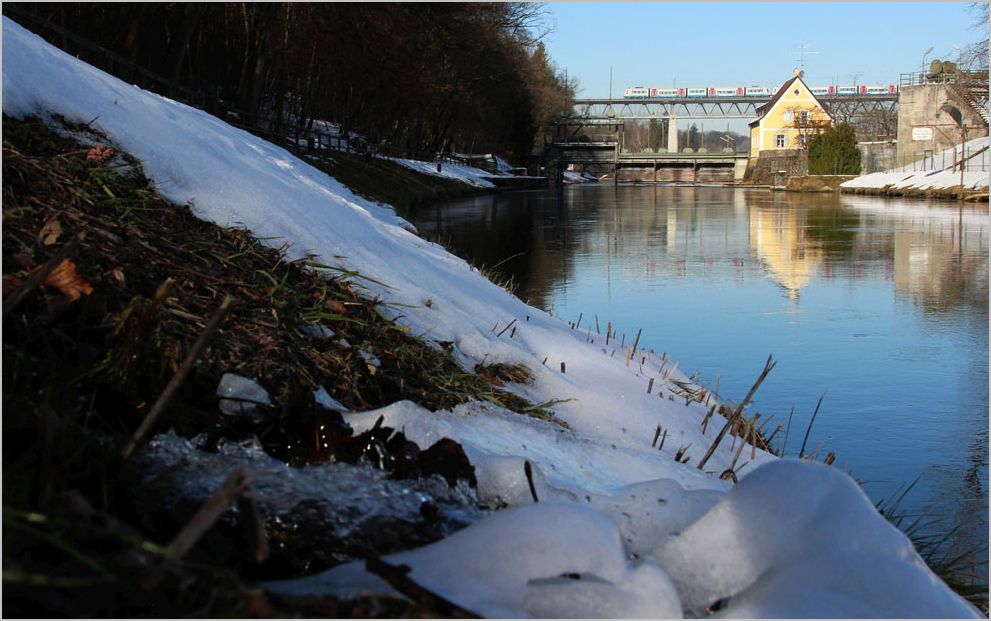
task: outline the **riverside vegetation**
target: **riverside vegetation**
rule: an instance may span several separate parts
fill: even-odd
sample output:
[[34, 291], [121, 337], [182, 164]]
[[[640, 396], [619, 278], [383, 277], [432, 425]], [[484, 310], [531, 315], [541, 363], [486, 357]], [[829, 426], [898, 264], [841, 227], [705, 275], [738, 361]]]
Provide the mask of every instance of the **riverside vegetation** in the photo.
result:
[[[5, 574], [6, 612], [19, 614], [190, 615], [451, 616], [459, 612], [427, 593], [407, 601], [388, 598], [292, 600], [261, 594], [257, 580], [306, 574], [356, 556], [374, 561], [383, 554], [436, 540], [460, 525], [434, 506], [423, 506], [424, 523], [380, 525], [401, 535], [366, 532], [352, 541], [295, 537], [271, 522], [254, 525], [254, 537], [240, 532], [247, 524], [222, 520], [200, 525], [190, 507], [160, 515], [151, 529], [138, 516], [141, 476], [120, 454], [185, 363], [226, 295], [238, 298], [166, 408], [157, 429], [174, 428], [182, 435], [205, 434], [208, 448], [256, 435], [267, 454], [294, 466], [332, 461], [354, 462], [373, 451], [374, 461], [395, 477], [443, 476], [451, 484], [471, 483], [473, 471], [458, 446], [411, 447], [401, 433], [381, 426], [354, 438], [336, 412], [314, 402], [313, 389], [322, 385], [346, 408], [369, 409], [407, 398], [431, 409], [444, 409], [471, 399], [490, 400], [521, 414], [553, 419], [552, 404], [532, 404], [501, 389], [504, 384], [530, 381], [526, 368], [490, 364], [466, 373], [444, 350], [410, 335], [380, 312], [382, 302], [362, 296], [362, 276], [303, 261], [290, 262], [243, 231], [206, 224], [154, 194], [136, 162], [103, 146], [85, 127], [72, 127], [88, 144], [55, 135], [37, 120], [19, 122], [4, 118], [4, 400], [9, 451], [4, 452]], [[226, 370], [264, 380], [275, 405], [263, 406], [267, 422], [220, 415], [216, 385]], [[208, 527], [201, 541], [181, 547], [192, 525]], [[304, 327], [315, 323], [331, 329], [334, 337], [314, 338]], [[957, 589], [980, 601], [982, 586], [957, 581]], [[224, 500], [237, 503], [244, 484], [235, 480]], [[371, 177], [356, 158], [352, 177]], [[38, 277], [48, 265], [66, 266]], [[942, 565], [956, 571], [951, 558]]]
[[[502, 389], [505, 382], [529, 382], [527, 369], [492, 365], [465, 372], [444, 348], [419, 339], [380, 313], [381, 301], [362, 296], [362, 276], [303, 261], [288, 261], [241, 229], [224, 229], [202, 221], [156, 195], [133, 160], [110, 149], [55, 135], [38, 120], [15, 121], [4, 117], [3, 171], [4, 335], [4, 573], [5, 613], [18, 615], [59, 614], [95, 616], [291, 614], [356, 615], [430, 614], [432, 604], [380, 600], [350, 603], [341, 609], [333, 602], [273, 604], [253, 589], [255, 579], [297, 575], [333, 564], [333, 554], [375, 556], [440, 538], [443, 515], [377, 541], [373, 532], [361, 542], [292, 541], [268, 523], [269, 550], [263, 563], [252, 556], [250, 545], [223, 548], [222, 539], [242, 541], [230, 525], [215, 524], [218, 535], [178, 556], [157, 541], [176, 541], [192, 514], [178, 510], [157, 520], [157, 529], [142, 532], [135, 496], [141, 477], [122, 454], [147, 439], [136, 431], [184, 367], [191, 369], [165, 406], [155, 431], [173, 428], [181, 435], [207, 434], [207, 446], [257, 436], [266, 453], [291, 465], [356, 461], [370, 452], [396, 479], [440, 474], [452, 484], [475, 479], [470, 464], [454, 442], [420, 448], [384, 426], [354, 437], [337, 412], [314, 402], [314, 388], [323, 387], [345, 408], [372, 409], [406, 398], [431, 409], [446, 409], [471, 399], [490, 401], [524, 415], [553, 418], [547, 406], [530, 403]], [[216, 387], [225, 371], [262, 379], [275, 405], [260, 405], [265, 420], [221, 414]], [[213, 333], [207, 324], [226, 295], [236, 299]], [[191, 368], [186, 361], [204, 335], [207, 344]], [[333, 331], [333, 338], [306, 330], [316, 324]]]

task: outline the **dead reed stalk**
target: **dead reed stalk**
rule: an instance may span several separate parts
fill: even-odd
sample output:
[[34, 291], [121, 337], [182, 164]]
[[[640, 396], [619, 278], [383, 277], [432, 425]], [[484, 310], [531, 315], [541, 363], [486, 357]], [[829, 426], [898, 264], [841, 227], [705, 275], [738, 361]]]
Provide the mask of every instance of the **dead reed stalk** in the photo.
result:
[[723, 438], [731, 426], [741, 414], [743, 409], [752, 397], [761, 384], [776, 364], [770, 354], [763, 370], [747, 394], [737, 407], [718, 434], [714, 441], [700, 461], [697, 467], [701, 470], [712, 455]]

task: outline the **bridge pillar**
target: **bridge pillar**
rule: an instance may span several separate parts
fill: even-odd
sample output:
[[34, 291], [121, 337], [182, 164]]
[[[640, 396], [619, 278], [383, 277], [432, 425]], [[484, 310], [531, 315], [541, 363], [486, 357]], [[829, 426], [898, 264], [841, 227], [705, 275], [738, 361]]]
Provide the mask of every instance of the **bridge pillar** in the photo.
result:
[[671, 153], [678, 153], [678, 140], [677, 117], [672, 114], [668, 119], [668, 139], [667, 150]]
[[620, 148], [618, 142], [614, 148], [614, 185], [618, 185], [618, 173], [619, 167], [618, 163], [619, 155], [619, 150]]

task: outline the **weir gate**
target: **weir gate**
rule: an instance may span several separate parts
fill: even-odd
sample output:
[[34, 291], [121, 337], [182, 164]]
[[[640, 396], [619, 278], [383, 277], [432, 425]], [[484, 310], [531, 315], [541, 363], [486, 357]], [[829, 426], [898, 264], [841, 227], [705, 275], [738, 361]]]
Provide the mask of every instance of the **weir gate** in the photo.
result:
[[548, 178], [561, 184], [563, 171], [570, 165], [600, 165], [613, 174], [614, 181], [673, 182], [700, 183], [732, 183], [742, 179], [748, 162], [748, 154], [735, 152], [707, 152], [702, 149], [689, 152], [623, 152], [618, 141], [584, 142], [556, 141], [545, 146], [544, 157]]

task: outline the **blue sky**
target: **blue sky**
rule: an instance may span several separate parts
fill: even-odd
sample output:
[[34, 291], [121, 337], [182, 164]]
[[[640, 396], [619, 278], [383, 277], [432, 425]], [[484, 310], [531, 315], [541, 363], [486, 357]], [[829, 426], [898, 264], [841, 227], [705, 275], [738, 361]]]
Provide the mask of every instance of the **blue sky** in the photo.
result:
[[858, 83], [881, 84], [897, 83], [900, 73], [920, 70], [924, 53], [930, 46], [934, 48], [925, 61], [937, 58], [955, 59], [957, 52], [950, 44], [964, 46], [981, 38], [982, 30], [972, 28], [975, 17], [967, 2], [794, 2], [550, 2], [545, 5], [548, 25], [554, 28], [544, 42], [556, 65], [580, 81], [579, 97], [606, 97], [609, 93], [609, 66], [613, 66], [613, 96], [620, 96], [626, 86], [695, 86], [778, 85], [791, 76], [802, 44], [816, 53], [805, 57], [806, 82], [811, 86], [835, 83], [852, 84], [856, 73]]

